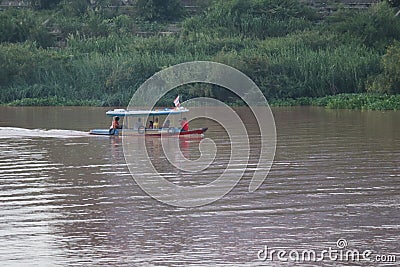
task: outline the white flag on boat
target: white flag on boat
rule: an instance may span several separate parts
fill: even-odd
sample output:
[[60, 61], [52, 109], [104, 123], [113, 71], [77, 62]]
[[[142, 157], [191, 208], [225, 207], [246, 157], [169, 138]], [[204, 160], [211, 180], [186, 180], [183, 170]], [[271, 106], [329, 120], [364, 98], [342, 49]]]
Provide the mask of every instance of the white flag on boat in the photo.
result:
[[174, 102], [175, 107], [180, 107], [179, 95], [178, 95], [173, 102]]

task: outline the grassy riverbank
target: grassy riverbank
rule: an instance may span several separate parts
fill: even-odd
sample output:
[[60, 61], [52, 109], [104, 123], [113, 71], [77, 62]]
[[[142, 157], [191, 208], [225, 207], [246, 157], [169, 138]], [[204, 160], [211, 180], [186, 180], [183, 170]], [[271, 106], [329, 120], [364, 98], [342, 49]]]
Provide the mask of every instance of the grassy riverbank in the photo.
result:
[[51, 97], [43, 98], [26, 98], [15, 100], [11, 102], [6, 104], [8, 106], [102, 106], [102, 103], [100, 101], [92, 100], [70, 100], [66, 98], [62, 97], [55, 97], [49, 96]]
[[[272, 107], [305, 106], [319, 106], [331, 109], [347, 109], [370, 110], [400, 110], [400, 95], [365, 94], [341, 94], [337, 95], [316, 98], [306, 97], [269, 100], [269, 105]], [[75, 100], [69, 100], [65, 98], [55, 97], [50, 97], [46, 98], [26, 98], [8, 103], [9, 106], [102, 106], [101, 101]]]
[[324, 107], [330, 109], [347, 109], [370, 110], [400, 110], [400, 95], [392, 95], [370, 94], [341, 94], [337, 95], [316, 98], [303, 97], [295, 99], [286, 99], [274, 100], [270, 101], [270, 105], [274, 107], [285, 106], [319, 106]]
[[[229, 1], [215, 0], [197, 14], [176, 14], [171, 17], [163, 15], [156, 20], [149, 15], [141, 18], [138, 13], [113, 13], [101, 7], [71, 10], [67, 2], [61, 1], [44, 10], [30, 9], [11, 9], [0, 13], [1, 32], [0, 57], [0, 104], [25, 105], [73, 105], [126, 106], [137, 88], [148, 78], [162, 69], [180, 63], [197, 60], [207, 60], [223, 63], [236, 68], [250, 77], [273, 105], [319, 105], [331, 108], [398, 109], [398, 95], [400, 91], [400, 16], [394, 16], [397, 10], [384, 2], [364, 10], [356, 10], [341, 8], [329, 16], [323, 16], [314, 10], [294, 0], [281, 1], [275, 0], [235, 0]], [[195, 84], [179, 88], [173, 93], [179, 93], [185, 100], [199, 96], [213, 97], [228, 103], [236, 103], [235, 97], [216, 87]], [[172, 22], [177, 31], [161, 34]], [[61, 36], [57, 40], [48, 32], [49, 28]], [[172, 94], [164, 99], [165, 103], [172, 103]], [[150, 35], [146, 37], [139, 35], [146, 30]]]

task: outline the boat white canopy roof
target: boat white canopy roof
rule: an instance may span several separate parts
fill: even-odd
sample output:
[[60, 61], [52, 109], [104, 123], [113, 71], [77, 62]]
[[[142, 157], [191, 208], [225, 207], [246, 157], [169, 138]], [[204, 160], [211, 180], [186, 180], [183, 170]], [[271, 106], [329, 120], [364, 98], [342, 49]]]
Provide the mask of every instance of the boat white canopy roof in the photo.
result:
[[106, 112], [106, 115], [111, 116], [117, 116], [121, 117], [128, 116], [149, 116], [170, 115], [176, 115], [184, 113], [190, 111], [186, 108], [174, 108], [176, 109], [168, 108], [164, 108], [166, 109], [145, 110], [133, 110], [117, 109], [111, 110]]

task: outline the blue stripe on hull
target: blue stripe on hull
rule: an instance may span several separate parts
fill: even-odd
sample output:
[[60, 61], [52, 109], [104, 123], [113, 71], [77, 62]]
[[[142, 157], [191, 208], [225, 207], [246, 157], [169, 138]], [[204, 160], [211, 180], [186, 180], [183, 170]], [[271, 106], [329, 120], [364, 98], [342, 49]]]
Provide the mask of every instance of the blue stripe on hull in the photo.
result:
[[110, 134], [110, 130], [108, 129], [96, 129], [92, 130], [88, 133], [95, 135], [118, 135], [119, 133], [119, 131], [117, 130], [113, 130]]

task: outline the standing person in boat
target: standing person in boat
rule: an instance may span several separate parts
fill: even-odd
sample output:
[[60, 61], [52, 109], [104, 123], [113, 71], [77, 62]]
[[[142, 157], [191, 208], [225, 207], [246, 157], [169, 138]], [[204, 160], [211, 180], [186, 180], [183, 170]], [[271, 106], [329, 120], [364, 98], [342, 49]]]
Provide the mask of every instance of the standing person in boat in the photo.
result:
[[170, 120], [166, 120], [163, 125], [163, 128], [169, 128], [170, 126]]
[[149, 121], [149, 124], [148, 129], [153, 129], [154, 125], [153, 121]]
[[144, 126], [143, 125], [141, 118], [138, 118], [137, 123], [136, 121], [134, 129], [138, 129]]
[[159, 119], [157, 118], [155, 118], [155, 120], [153, 124], [153, 128], [156, 129], [160, 128], [159, 127]]
[[112, 125], [110, 127], [109, 133], [112, 134], [116, 133], [115, 132], [115, 130], [120, 129], [122, 129], [122, 125], [119, 124], [119, 122], [120, 118], [117, 116], [113, 118]]
[[189, 124], [185, 116], [181, 121], [181, 131], [189, 131]]

